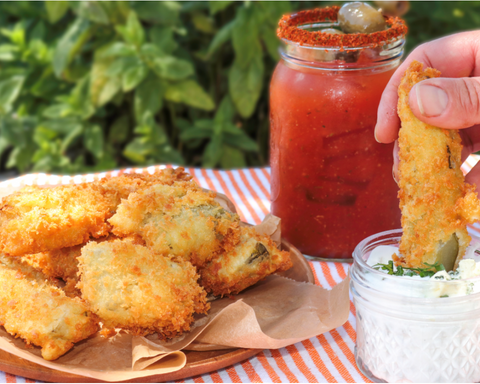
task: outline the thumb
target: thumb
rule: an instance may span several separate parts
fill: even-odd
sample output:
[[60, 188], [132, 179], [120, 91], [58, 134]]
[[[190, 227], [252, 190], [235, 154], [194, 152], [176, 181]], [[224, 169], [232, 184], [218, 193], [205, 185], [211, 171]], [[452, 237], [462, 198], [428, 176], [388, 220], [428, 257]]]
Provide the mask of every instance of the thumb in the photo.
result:
[[416, 84], [411, 90], [409, 96], [409, 101], [410, 107], [415, 116], [424, 122], [437, 127], [455, 129], [466, 128], [480, 123], [480, 78], [437, 78], [433, 79], [428, 79]]

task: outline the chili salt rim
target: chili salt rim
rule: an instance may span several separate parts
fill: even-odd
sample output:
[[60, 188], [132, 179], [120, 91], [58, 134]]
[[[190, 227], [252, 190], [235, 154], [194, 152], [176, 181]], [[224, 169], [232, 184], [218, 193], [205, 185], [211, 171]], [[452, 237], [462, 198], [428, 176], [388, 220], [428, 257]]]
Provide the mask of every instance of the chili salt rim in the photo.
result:
[[327, 21], [336, 22], [340, 6], [331, 6], [328, 7], [302, 11], [289, 15], [284, 15], [279, 22], [277, 32], [277, 37], [302, 45], [306, 45], [318, 47], [340, 47], [341, 50], [352, 48], [374, 47], [386, 42], [394, 40], [406, 34], [408, 29], [403, 20], [397, 17], [384, 16], [386, 22], [389, 27], [387, 30], [370, 33], [338, 34], [331, 34], [318, 31], [309, 31], [299, 28], [298, 25]]

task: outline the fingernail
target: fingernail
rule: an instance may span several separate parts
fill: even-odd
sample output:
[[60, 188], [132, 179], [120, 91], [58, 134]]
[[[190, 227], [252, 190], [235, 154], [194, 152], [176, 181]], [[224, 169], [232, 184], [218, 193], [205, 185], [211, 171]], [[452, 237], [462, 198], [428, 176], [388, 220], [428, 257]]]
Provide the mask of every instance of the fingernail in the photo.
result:
[[441, 115], [445, 110], [448, 104], [448, 96], [446, 92], [442, 89], [435, 86], [420, 83], [415, 85], [415, 89], [417, 100], [418, 107], [422, 115], [428, 117], [433, 117]]
[[377, 126], [376, 124], [374, 131], [374, 136], [375, 140], [379, 143], [382, 143], [378, 140], [377, 135]]
[[395, 175], [395, 166], [393, 166], [392, 169], [392, 176], [396, 184], [398, 184], [398, 182]]

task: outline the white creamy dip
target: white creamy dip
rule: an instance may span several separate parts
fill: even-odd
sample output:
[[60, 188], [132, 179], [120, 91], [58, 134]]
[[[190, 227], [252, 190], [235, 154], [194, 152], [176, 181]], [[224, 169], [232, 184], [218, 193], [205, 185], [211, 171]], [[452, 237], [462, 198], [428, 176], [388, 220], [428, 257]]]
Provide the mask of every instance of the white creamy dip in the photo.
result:
[[474, 250], [480, 248], [478, 243], [469, 249], [466, 256], [470, 259], [463, 260], [455, 273], [439, 272], [431, 277], [389, 275], [386, 271], [372, 269], [377, 263], [388, 264], [395, 252], [398, 256], [398, 249], [389, 245], [400, 240], [401, 231], [395, 230], [381, 233], [366, 239], [358, 245], [354, 253], [354, 263], [350, 272], [352, 293], [357, 312], [357, 325], [356, 360], [359, 367], [372, 381], [401, 382], [428, 382], [433, 383], [456, 382], [480, 382], [480, 266], [479, 259]]
[[[480, 281], [472, 282], [466, 282], [463, 284], [445, 284], [442, 282], [462, 280], [480, 276], [480, 261], [475, 261], [480, 257], [474, 252], [477, 247], [470, 246], [466, 253], [464, 259], [460, 261], [457, 270], [449, 272], [444, 271], [440, 271], [432, 276], [421, 277], [417, 275], [409, 276], [401, 276], [399, 277], [410, 279], [416, 279], [429, 280], [443, 283], [425, 285], [423, 292], [418, 292], [415, 296], [419, 295], [425, 297], [439, 297], [443, 298], [460, 296], [480, 292]], [[379, 246], [374, 249], [366, 261], [369, 266], [373, 267], [378, 264], [387, 264], [391, 261], [394, 254], [399, 254], [398, 247], [388, 245], [384, 246]], [[382, 269], [376, 269], [381, 272], [388, 273]]]

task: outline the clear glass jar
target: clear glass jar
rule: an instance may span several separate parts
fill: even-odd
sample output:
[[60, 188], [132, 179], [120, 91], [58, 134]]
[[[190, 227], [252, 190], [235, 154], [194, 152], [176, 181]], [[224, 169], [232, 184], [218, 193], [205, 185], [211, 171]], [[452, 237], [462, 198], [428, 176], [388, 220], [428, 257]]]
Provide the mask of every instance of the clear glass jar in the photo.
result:
[[[285, 40], [281, 56], [272, 78], [270, 88], [270, 152], [272, 213], [282, 219], [282, 235], [306, 255], [330, 259], [351, 259], [355, 245], [365, 237], [384, 230], [398, 228], [400, 224], [400, 213], [397, 196], [398, 188], [392, 177], [392, 159], [393, 145], [378, 144], [374, 138], [377, 110], [381, 95], [392, 74], [398, 66], [403, 53], [404, 39], [400, 38], [382, 46], [349, 48], [308, 46]], [[332, 26], [336, 23], [330, 23], [323, 26]]]
[[354, 263], [350, 271], [350, 286], [357, 315], [356, 325], [357, 333], [355, 356], [358, 367], [370, 379], [375, 382], [421, 382], [436, 383], [459, 382], [480, 382], [480, 293], [453, 297], [425, 297], [436, 291], [442, 291], [446, 288], [466, 291], [475, 284], [480, 284], [480, 278], [451, 281], [440, 281], [419, 279], [389, 275], [374, 269], [366, 263], [372, 250], [381, 245], [390, 245], [399, 246], [402, 230], [391, 230], [371, 236], [359, 243], [354, 252]]

